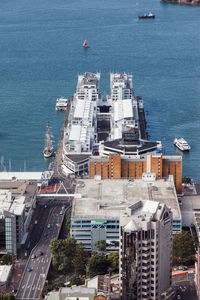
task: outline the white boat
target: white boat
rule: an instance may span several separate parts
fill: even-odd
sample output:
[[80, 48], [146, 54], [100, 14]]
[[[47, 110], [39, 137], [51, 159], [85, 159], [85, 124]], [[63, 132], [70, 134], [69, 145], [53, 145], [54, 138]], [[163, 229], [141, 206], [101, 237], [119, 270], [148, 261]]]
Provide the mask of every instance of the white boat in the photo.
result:
[[182, 151], [189, 151], [191, 148], [189, 144], [182, 138], [175, 138], [174, 141], [174, 145], [179, 149]]
[[53, 144], [52, 146], [53, 140], [51, 138], [54, 136], [50, 134], [50, 127], [48, 122], [47, 127], [46, 138], [44, 151], [43, 152], [44, 157], [47, 158], [48, 158], [54, 155]]
[[56, 101], [56, 108], [55, 106], [56, 111], [65, 111], [67, 108], [68, 99], [66, 98], [60, 97], [62, 98], [58, 98]]

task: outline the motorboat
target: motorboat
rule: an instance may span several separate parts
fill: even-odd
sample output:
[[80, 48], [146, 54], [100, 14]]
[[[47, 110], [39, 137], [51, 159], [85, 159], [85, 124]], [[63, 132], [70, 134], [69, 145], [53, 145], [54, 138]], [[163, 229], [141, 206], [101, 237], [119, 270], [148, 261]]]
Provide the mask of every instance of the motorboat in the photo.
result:
[[154, 19], [155, 17], [155, 15], [150, 12], [149, 14], [145, 14], [145, 15], [138, 16], [139, 19]]
[[66, 98], [60, 97], [62, 98], [58, 98], [56, 101], [56, 105], [55, 107], [56, 111], [65, 111], [67, 108], [68, 99]]
[[175, 138], [174, 140], [174, 144], [179, 150], [184, 151], [188, 151], [192, 148], [190, 146], [185, 139], [181, 138], [177, 139], [179, 138]]

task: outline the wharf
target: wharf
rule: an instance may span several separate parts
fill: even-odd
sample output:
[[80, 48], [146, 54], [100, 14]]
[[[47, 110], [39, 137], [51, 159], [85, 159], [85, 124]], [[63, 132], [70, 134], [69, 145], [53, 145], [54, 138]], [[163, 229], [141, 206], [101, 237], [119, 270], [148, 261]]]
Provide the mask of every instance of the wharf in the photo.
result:
[[[139, 119], [140, 129], [141, 139], [144, 140], [148, 140], [148, 133], [146, 131], [146, 122], [144, 108], [139, 106], [138, 104], [138, 111]], [[137, 102], [142, 99], [140, 96], [135, 97], [137, 98]]]
[[53, 166], [53, 178], [60, 179], [58, 178], [62, 177], [60, 172], [59, 171], [60, 166], [61, 168], [62, 162], [63, 145], [64, 129], [66, 126], [67, 128], [69, 114], [70, 112], [71, 103], [73, 100], [73, 96], [70, 96], [69, 99], [65, 115], [63, 123], [60, 134], [60, 136], [58, 144], [55, 158]]

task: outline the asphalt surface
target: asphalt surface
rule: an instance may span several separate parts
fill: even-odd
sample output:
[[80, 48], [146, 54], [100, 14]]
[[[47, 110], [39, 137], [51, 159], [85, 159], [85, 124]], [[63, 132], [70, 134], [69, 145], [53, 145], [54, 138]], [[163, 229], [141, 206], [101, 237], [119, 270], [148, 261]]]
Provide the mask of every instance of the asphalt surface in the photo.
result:
[[175, 292], [175, 294], [173, 298], [172, 298], [173, 300], [177, 299], [186, 300], [196, 300], [198, 299], [194, 282], [194, 276], [193, 274], [189, 274], [187, 275], [177, 276], [180, 278], [176, 278], [176, 280], [175, 281], [173, 277], [173, 285]]
[[[58, 204], [57, 202], [56, 206], [50, 209], [50, 213], [45, 225], [44, 230], [40, 239], [37, 245], [33, 249], [28, 260], [17, 292], [16, 299], [24, 299], [28, 300], [35, 299], [39, 299], [45, 283], [46, 278], [49, 268], [51, 261], [50, 242], [53, 238], [58, 237], [61, 226], [60, 227], [57, 225], [62, 223], [64, 215], [60, 214], [62, 203]], [[40, 251], [42, 251], [44, 255], [40, 255]], [[34, 255], [37, 257], [33, 259], [31, 257]], [[32, 268], [30, 272], [28, 272], [28, 268]], [[50, 224], [50, 228], [48, 228], [48, 224]]]

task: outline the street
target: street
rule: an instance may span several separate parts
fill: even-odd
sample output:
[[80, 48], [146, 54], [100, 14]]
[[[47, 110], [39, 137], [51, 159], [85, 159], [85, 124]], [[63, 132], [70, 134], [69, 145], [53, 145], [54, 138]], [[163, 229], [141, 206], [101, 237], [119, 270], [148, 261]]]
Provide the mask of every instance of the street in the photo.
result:
[[53, 238], [58, 237], [61, 226], [63, 220], [64, 214], [60, 214], [62, 203], [58, 204], [50, 209], [50, 213], [47, 220], [41, 237], [38, 243], [31, 252], [24, 271], [16, 297], [16, 299], [39, 299], [44, 285], [51, 261], [50, 242]]

